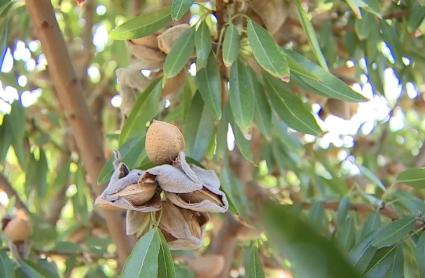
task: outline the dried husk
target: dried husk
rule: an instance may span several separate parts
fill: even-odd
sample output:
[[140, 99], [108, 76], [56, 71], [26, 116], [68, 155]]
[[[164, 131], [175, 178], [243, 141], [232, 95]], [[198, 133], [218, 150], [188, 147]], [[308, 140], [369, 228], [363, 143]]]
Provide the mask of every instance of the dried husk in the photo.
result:
[[127, 46], [129, 50], [129, 52], [133, 55], [138, 59], [144, 62], [144, 64], [145, 64], [150, 67], [161, 68], [164, 60], [165, 56], [159, 49], [144, 45], [140, 45], [136, 44], [132, 41], [128, 41]]
[[219, 275], [222, 271], [224, 267], [224, 255], [205, 255], [203, 256], [199, 256], [185, 260], [188, 267], [197, 277], [215, 277]]
[[27, 218], [19, 215], [16, 216], [16, 217], [9, 221], [5, 228], [3, 232], [4, 232], [5, 236], [12, 242], [16, 243], [17, 242], [22, 242], [26, 240], [29, 236], [31, 233], [31, 227], [30, 223]]
[[157, 165], [171, 163], [177, 157], [178, 153], [184, 149], [185, 144], [183, 135], [177, 127], [171, 124], [165, 122], [159, 121], [153, 121], [153, 122], [148, 129], [146, 134], [145, 147], [148, 158]]
[[194, 210], [192, 211], [208, 212], [223, 213], [227, 211], [228, 207], [227, 200], [223, 192], [218, 191], [218, 193], [212, 192], [205, 188], [204, 189], [188, 193], [181, 193], [179, 194], [166, 192], [166, 196], [169, 201], [178, 206], [187, 209]]
[[133, 44], [138, 45], [140, 45], [152, 48], [158, 48], [158, 43], [157, 36], [155, 35], [150, 35], [148, 36], [147, 36], [130, 40]]
[[358, 104], [356, 103], [350, 103], [339, 100], [333, 99], [328, 99], [327, 103], [326, 104], [326, 110], [330, 113], [334, 115], [343, 119], [348, 120], [352, 118], [355, 113], [356, 113], [358, 108]]
[[137, 98], [137, 94], [143, 91], [149, 84], [152, 81], [140, 73], [140, 69], [132, 67], [128, 67], [126, 68], [117, 68], [116, 73], [117, 78], [120, 88], [120, 93], [122, 101], [120, 107], [121, 111], [125, 116], [129, 115]]
[[[145, 170], [148, 174], [156, 176], [155, 178], [160, 187], [165, 191], [175, 193], [186, 193], [191, 192], [202, 189], [202, 184], [194, 182], [186, 176], [184, 172], [177, 168], [167, 164], [162, 165], [158, 166]], [[145, 174], [142, 180], [148, 176]]]
[[250, 6], [253, 11], [260, 16], [268, 30], [272, 34], [276, 33], [280, 28], [285, 21], [288, 15], [288, 7], [285, 6], [283, 0], [271, 0], [267, 1], [259, 0], [251, 0]]
[[186, 30], [190, 29], [190, 25], [186, 24], [180, 24], [172, 27], [168, 29], [162, 33], [157, 37], [158, 42], [158, 46], [160, 50], [167, 54], [169, 54], [173, 46], [177, 40]]
[[162, 94], [163, 96], [167, 96], [175, 93], [183, 86], [186, 80], [186, 75], [187, 75], [186, 71], [182, 70], [184, 71], [180, 71], [180, 73], [174, 77], [170, 79], [167, 79], [165, 82], [164, 88], [162, 90]]
[[[149, 200], [144, 203], [139, 204], [134, 204], [133, 202], [129, 200], [129, 196], [123, 197], [118, 194], [114, 196], [119, 196], [118, 198], [110, 201], [106, 199], [99, 197], [96, 199], [95, 204], [98, 207], [102, 207], [103, 209], [112, 210], [116, 208], [118, 209], [131, 210], [141, 212], [153, 212], [161, 210], [161, 198], [159, 193], [155, 191], [155, 193]], [[132, 196], [133, 200], [136, 199], [138, 203], [140, 202], [140, 199], [144, 199], [144, 196]]]
[[155, 183], [144, 183], [140, 184], [133, 184], [126, 187], [122, 190], [110, 196], [118, 199], [123, 198], [135, 206], [140, 206], [146, 203], [147, 202], [154, 196], [157, 186]]
[[151, 215], [148, 213], [141, 213], [136, 211], [128, 210], [127, 209], [126, 216], [126, 234], [128, 235], [132, 235], [134, 234], [139, 235], [143, 234], [148, 231], [151, 226]]
[[202, 243], [203, 229], [204, 225], [208, 222], [208, 215], [205, 213], [192, 211], [179, 208], [168, 202], [163, 202], [162, 207], [162, 214], [159, 226], [163, 233], [169, 245], [170, 249], [179, 250], [185, 250], [196, 249], [200, 247]]

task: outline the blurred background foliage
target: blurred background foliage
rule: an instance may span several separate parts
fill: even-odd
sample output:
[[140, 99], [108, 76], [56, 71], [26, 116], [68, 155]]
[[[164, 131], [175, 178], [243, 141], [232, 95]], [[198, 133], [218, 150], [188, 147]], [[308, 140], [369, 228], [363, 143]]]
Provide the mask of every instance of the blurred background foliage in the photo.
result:
[[[161, 1], [53, 0], [52, 4], [92, 116], [101, 135], [106, 157], [110, 158], [112, 150], [119, 149], [129, 167], [143, 169], [151, 165], [144, 151], [144, 135], [149, 122], [154, 118], [179, 125], [186, 139], [186, 151], [191, 160], [217, 172], [231, 204], [232, 213], [225, 216], [215, 215], [207, 228], [203, 248], [195, 252], [172, 252], [177, 277], [204, 276], [212, 265], [222, 265], [222, 277], [342, 277], [425, 277], [424, 191], [425, 185], [425, 120], [425, 54], [425, 1], [360, 0], [332, 1], [237, 0], [229, 1]], [[30, 237], [14, 251], [6, 236], [1, 236], [0, 277], [113, 277], [120, 273], [113, 244], [101, 216], [93, 207], [93, 196], [70, 129], [55, 96], [55, 89], [48, 73], [48, 65], [22, 0], [0, 0], [0, 205], [4, 226], [21, 211], [25, 212], [33, 229]], [[184, 50], [183, 40], [167, 55], [160, 48], [159, 66], [130, 66], [143, 60], [134, 49], [130, 52], [126, 40], [138, 38], [116, 27], [140, 14], [144, 15], [176, 3], [191, 8], [188, 13], [180, 14], [171, 8], [175, 21], [166, 20], [147, 35], [159, 34], [173, 25], [188, 23], [192, 26], [187, 53], [176, 54], [175, 49]], [[148, 82], [135, 85], [124, 78], [117, 82], [117, 68], [132, 70]], [[111, 158], [98, 177], [99, 187], [108, 182], [112, 170]], [[163, 87], [167, 78], [173, 78], [170, 87]], [[133, 96], [123, 95], [125, 85]], [[282, 69], [273, 67], [276, 60]]]

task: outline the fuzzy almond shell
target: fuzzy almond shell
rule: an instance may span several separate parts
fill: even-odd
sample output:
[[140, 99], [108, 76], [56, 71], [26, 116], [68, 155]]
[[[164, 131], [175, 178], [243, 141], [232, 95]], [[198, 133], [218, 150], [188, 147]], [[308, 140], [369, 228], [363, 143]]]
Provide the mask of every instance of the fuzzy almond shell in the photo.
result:
[[26, 240], [29, 236], [31, 232], [31, 228], [29, 223], [28, 220], [19, 218], [13, 218], [7, 225], [4, 230], [5, 235], [10, 241], [15, 242], [20, 242]]
[[185, 144], [183, 135], [177, 127], [171, 124], [165, 122], [159, 121], [154, 121], [148, 129], [146, 134], [145, 147], [148, 158], [157, 165], [162, 164], [166, 164], [171, 162], [177, 157], [178, 153], [184, 149]]

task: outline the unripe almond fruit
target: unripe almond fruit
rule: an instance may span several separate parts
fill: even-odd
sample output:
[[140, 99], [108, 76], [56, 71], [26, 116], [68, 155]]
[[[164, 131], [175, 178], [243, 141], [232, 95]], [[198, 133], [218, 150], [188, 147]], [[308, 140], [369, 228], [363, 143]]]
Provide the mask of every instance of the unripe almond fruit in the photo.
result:
[[5, 235], [10, 241], [15, 242], [21, 242], [26, 240], [29, 236], [31, 232], [31, 228], [28, 220], [20, 217], [15, 217], [7, 224], [4, 230]]
[[184, 149], [185, 144], [183, 135], [177, 127], [171, 124], [165, 122], [159, 121], [153, 121], [153, 122], [148, 129], [146, 134], [145, 145], [146, 152], [149, 159], [156, 164], [166, 164], [171, 162], [177, 157], [178, 153]]

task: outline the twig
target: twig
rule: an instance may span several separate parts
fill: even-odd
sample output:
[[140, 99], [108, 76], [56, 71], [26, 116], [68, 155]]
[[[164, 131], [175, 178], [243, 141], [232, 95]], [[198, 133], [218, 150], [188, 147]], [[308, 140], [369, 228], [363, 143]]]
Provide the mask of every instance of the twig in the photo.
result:
[[[93, 191], [97, 194], [101, 194], [102, 188], [96, 185], [96, 180], [99, 173], [105, 162], [103, 151], [100, 139], [95, 125], [83, 96], [82, 88], [73, 69], [63, 36], [59, 28], [51, 2], [47, 0], [26, 0], [26, 6], [28, 11], [37, 35], [40, 41], [49, 66], [49, 71], [56, 90], [57, 97], [69, 125], [72, 129], [73, 133], [79, 153], [87, 173], [89, 182], [92, 186]], [[119, 262], [123, 264], [131, 249], [131, 240], [125, 234], [122, 216], [115, 212], [108, 212], [104, 211], [103, 213], [111, 236], [117, 247]]]
[[18, 194], [4, 175], [0, 173], [0, 188], [10, 197], [15, 197], [16, 207], [23, 210], [28, 214], [30, 214], [30, 212], [28, 208], [19, 196]]

